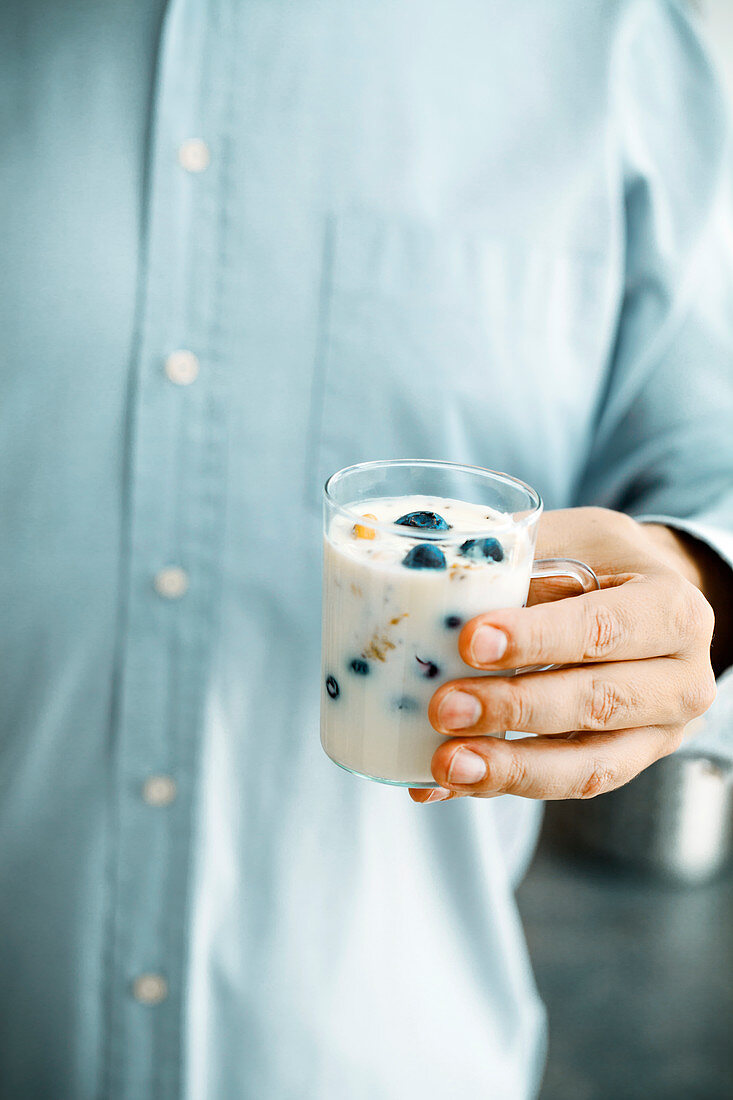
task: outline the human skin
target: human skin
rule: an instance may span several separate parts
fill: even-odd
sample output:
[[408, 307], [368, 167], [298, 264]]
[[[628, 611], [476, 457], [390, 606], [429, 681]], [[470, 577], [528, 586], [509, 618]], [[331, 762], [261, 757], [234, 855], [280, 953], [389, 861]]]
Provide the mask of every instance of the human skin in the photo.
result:
[[[564, 668], [515, 676], [469, 677], [442, 685], [431, 699], [428, 716], [435, 729], [447, 737], [431, 759], [438, 790], [410, 789], [412, 800], [424, 803], [465, 796], [486, 797], [507, 793], [537, 799], [589, 798], [621, 786], [653, 762], [678, 748], [686, 724], [706, 711], [715, 699], [715, 668], [726, 668], [732, 652], [731, 571], [709, 548], [664, 526], [640, 523], [623, 514], [597, 507], [545, 512], [539, 523], [536, 557], [576, 557], [588, 563], [597, 574], [602, 590], [549, 602], [532, 602], [525, 608], [494, 611], [474, 618], [463, 627], [457, 643], [464, 662], [477, 670], [497, 672], [526, 666], [560, 664]], [[483, 735], [505, 729], [539, 735], [510, 741]]]

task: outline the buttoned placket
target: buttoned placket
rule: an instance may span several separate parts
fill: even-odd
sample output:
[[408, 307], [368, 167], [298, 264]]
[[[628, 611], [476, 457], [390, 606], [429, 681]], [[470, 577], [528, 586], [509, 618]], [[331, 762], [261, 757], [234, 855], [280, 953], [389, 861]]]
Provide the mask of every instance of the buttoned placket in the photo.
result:
[[147, 217], [148, 235], [141, 289], [128, 474], [127, 547], [121, 626], [114, 790], [115, 809], [107, 966], [107, 1023], [102, 1092], [106, 1100], [180, 1097], [191, 854], [205, 687], [216, 615], [225, 485], [225, 396], [221, 389], [224, 348], [218, 300], [226, 191], [225, 166], [217, 156], [226, 128], [232, 41], [228, 0], [215, 4], [174, 0], [166, 15], [160, 53], [151, 142]]

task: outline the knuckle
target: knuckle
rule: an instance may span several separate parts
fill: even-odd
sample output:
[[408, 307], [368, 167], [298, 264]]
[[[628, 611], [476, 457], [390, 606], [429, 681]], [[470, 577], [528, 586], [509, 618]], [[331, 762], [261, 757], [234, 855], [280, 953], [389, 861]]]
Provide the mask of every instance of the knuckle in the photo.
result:
[[621, 785], [621, 780], [616, 770], [605, 761], [597, 760], [590, 771], [583, 778], [578, 794], [581, 799], [586, 800], [610, 791]]
[[603, 680], [594, 680], [590, 693], [585, 702], [585, 707], [579, 728], [586, 730], [602, 730], [609, 727], [624, 711], [626, 707], [625, 700], [615, 685]]
[[695, 636], [707, 641], [708, 646], [711, 641], [715, 624], [715, 617], [712, 607], [706, 598], [698, 589], [693, 587], [690, 597], [690, 605], [689, 616], [691, 628]]
[[675, 633], [678, 638], [684, 641], [695, 639], [705, 640], [709, 646], [712, 636], [715, 618], [713, 610], [708, 601], [696, 587], [688, 582], [676, 588], [676, 595], [672, 609], [672, 617]]
[[666, 740], [662, 754], [662, 756], [667, 756], [676, 751], [680, 746], [684, 740], [686, 725], [677, 725], [668, 728]]
[[704, 687], [699, 701], [703, 704], [703, 713], [709, 709], [715, 703], [717, 696], [717, 683], [713, 672], [711, 668], [705, 678], [704, 683]]
[[617, 539], [624, 539], [633, 546], [638, 545], [639, 533], [639, 525], [637, 520], [631, 516], [623, 512], [604, 510], [607, 517], [606, 522], [613, 525], [613, 530]]
[[694, 718], [706, 712], [712, 705], [717, 695], [716, 682], [711, 667], [693, 678], [689, 684], [683, 689], [681, 700], [682, 713], [689, 718]]
[[622, 637], [623, 627], [617, 616], [605, 604], [600, 604], [593, 609], [589, 625], [587, 649], [583, 657], [588, 660], [595, 660], [611, 654], [617, 647]]

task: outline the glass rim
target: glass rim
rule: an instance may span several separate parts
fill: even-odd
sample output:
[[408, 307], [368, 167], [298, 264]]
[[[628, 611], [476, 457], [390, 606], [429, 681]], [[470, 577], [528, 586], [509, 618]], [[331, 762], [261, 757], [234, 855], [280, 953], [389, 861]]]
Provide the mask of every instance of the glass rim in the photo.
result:
[[[435, 459], [382, 459], [352, 464], [333, 473], [326, 481], [323, 488], [324, 499], [338, 513], [346, 518], [357, 522], [364, 519], [364, 513], [338, 503], [332, 495], [332, 483], [353, 473], [388, 468], [417, 466], [457, 471], [503, 483], [527, 493], [531, 506], [518, 520], [510, 516], [503, 522], [493, 523], [490, 532], [515, 530], [528, 527], [539, 519], [544, 507], [541, 495], [532, 486], [509, 474], [474, 465]], [[435, 531], [418, 529], [376, 520], [368, 520], [368, 526], [380, 532], [423, 541], [447, 541], [459, 534], [463, 539], [486, 537], [488, 529], [452, 531]]]

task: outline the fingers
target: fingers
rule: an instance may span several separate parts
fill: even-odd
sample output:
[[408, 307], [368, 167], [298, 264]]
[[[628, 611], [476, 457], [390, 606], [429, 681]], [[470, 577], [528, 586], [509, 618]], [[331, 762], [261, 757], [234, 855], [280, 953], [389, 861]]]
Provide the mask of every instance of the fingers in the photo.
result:
[[657, 658], [645, 661], [590, 665], [510, 677], [483, 676], [450, 682], [437, 690], [430, 703], [427, 717], [438, 732], [447, 735], [460, 731], [461, 736], [494, 733], [509, 730], [547, 735], [579, 731], [596, 731], [624, 729], [632, 727], [684, 723], [701, 714], [712, 702], [709, 692], [712, 678], [706, 669], [698, 669], [689, 661], [672, 658]]
[[452, 740], [436, 749], [432, 763], [433, 776], [441, 786], [459, 795], [487, 796], [494, 794], [511, 794], [529, 798], [551, 800], [594, 797], [623, 785], [656, 760], [676, 749], [681, 741], [683, 726], [671, 727], [649, 727], [597, 734], [579, 732], [564, 739], [542, 737], [508, 741], [492, 738], [478, 738], [468, 741]]
[[538, 664], [581, 664], [589, 662], [636, 659], [686, 654], [696, 648], [699, 642], [712, 635], [712, 611], [701, 593], [692, 585], [670, 571], [650, 576], [632, 575], [622, 584], [569, 599], [522, 608], [501, 610], [481, 615], [467, 623], [459, 637], [459, 649], [464, 662], [479, 669], [509, 669]]
[[415, 803], [426, 804], [441, 801], [446, 801], [461, 796], [444, 788], [439, 787], [434, 789], [416, 788], [409, 788], [410, 796]]

